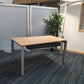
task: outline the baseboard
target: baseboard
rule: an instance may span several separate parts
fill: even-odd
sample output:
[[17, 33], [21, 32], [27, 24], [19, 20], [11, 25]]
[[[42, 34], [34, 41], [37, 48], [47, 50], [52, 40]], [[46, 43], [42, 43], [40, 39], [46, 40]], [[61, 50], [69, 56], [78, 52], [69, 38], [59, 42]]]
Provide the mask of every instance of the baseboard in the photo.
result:
[[[84, 55], [84, 52], [82, 52], [71, 50], [68, 49], [65, 51], [73, 53], [80, 54]], [[4, 49], [6, 50], [2, 50], [9, 53], [11, 53], [11, 49]], [[56, 48], [59, 50], [60, 50], [60, 48]], [[17, 50], [21, 50], [19, 49], [14, 49]], [[1, 48], [0, 51], [2, 51]], [[43, 47], [43, 49], [44, 49], [44, 48]], [[40, 50], [40, 49], [39, 48], [39, 50]]]
[[[84, 52], [82, 52], [71, 50], [68, 49], [65, 51], [73, 53], [80, 54], [84, 55]], [[59, 50], [60, 50], [60, 48], [56, 48]]]

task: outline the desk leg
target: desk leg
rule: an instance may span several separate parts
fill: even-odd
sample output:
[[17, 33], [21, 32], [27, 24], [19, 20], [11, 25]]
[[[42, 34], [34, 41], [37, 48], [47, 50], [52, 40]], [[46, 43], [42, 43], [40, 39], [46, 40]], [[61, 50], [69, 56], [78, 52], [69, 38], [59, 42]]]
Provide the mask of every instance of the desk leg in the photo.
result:
[[11, 40], [11, 47], [12, 57], [12, 61], [13, 63], [15, 58], [13, 53], [14, 51], [14, 42], [15, 41]]
[[63, 42], [61, 42], [60, 54], [62, 54], [63, 46]]
[[22, 47], [21, 52], [21, 74], [23, 77], [24, 73], [24, 47]]
[[63, 64], [65, 64], [64, 59], [65, 53], [66, 53], [67, 41], [64, 42], [64, 46], [63, 57]]

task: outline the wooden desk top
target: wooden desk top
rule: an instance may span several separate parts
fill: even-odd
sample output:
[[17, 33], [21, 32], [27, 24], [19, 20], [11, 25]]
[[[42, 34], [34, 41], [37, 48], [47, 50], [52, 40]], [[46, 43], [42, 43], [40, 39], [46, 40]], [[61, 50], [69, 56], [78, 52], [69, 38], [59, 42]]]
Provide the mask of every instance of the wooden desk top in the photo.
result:
[[64, 39], [61, 38], [48, 35], [49, 36], [41, 36], [27, 37], [20, 37], [10, 39], [12, 40], [22, 47], [25, 46], [32, 45], [43, 44], [47, 43], [58, 42], [66, 41], [68, 40]]

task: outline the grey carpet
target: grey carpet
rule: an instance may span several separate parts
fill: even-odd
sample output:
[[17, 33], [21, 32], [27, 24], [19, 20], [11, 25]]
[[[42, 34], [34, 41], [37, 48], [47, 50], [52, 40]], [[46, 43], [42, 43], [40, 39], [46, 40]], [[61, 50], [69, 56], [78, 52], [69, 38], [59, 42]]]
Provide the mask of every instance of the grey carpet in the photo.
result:
[[[21, 54], [19, 50], [18, 51], [14, 51], [14, 53], [13, 54], [9, 53], [6, 53], [2, 51], [0, 51], [0, 84], [84, 84], [84, 55], [75, 54], [73, 53], [68, 53], [67, 51], [65, 58], [65, 65], [62, 65], [62, 56], [58, 54], [58, 50], [57, 52], [50, 52], [48, 57], [48, 55], [46, 55], [47, 51], [48, 50], [34, 50], [30, 52], [26, 52], [25, 50], [25, 74], [22, 78], [21, 73], [21, 68], [20, 70], [21, 62], [20, 60]], [[12, 60], [12, 55], [16, 56], [15, 57], [15, 61], [13, 63]]]

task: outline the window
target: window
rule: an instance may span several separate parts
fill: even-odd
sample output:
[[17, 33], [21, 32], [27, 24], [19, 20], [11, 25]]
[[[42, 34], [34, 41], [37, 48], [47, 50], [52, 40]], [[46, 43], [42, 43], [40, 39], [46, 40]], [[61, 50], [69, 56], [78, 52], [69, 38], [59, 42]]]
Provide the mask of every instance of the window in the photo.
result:
[[80, 18], [79, 25], [79, 32], [84, 32], [84, 3], [82, 3], [81, 8]]

